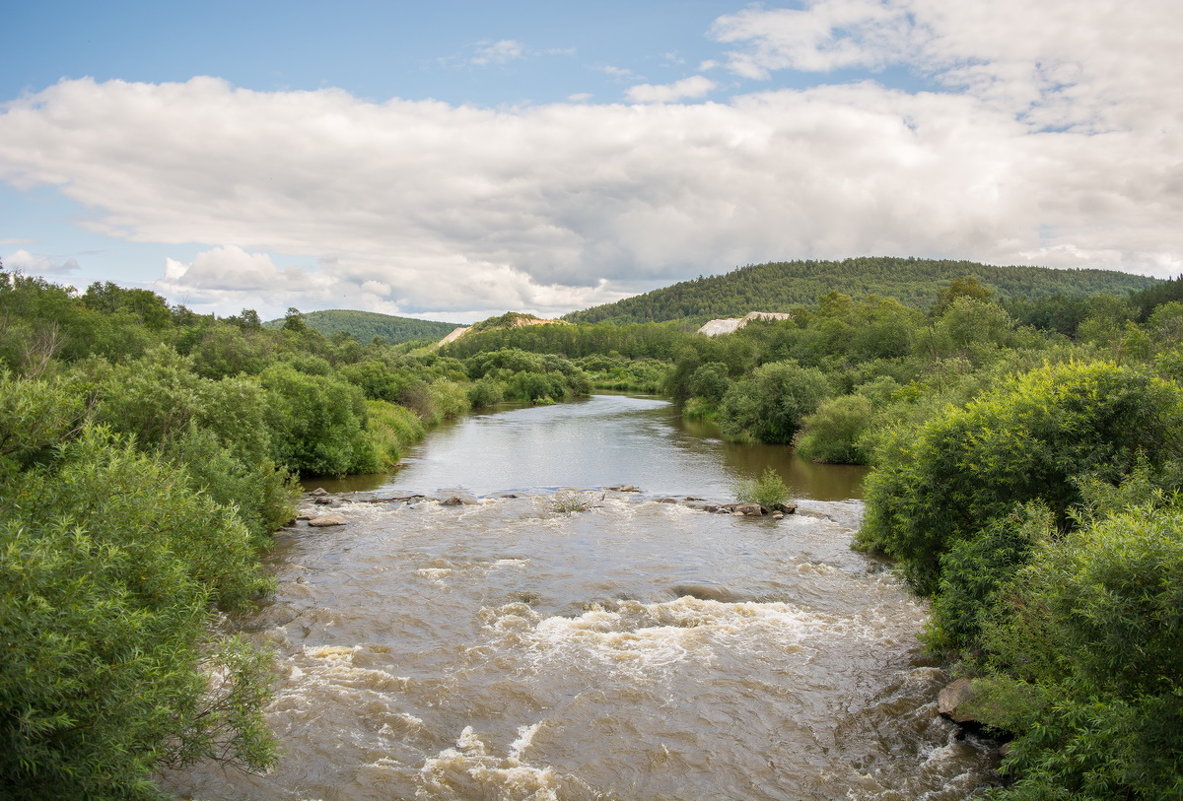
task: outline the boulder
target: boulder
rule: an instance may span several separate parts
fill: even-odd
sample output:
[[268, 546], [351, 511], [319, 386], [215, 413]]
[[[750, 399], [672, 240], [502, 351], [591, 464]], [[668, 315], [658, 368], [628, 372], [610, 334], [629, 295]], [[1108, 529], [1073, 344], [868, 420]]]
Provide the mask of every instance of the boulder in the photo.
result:
[[637, 493], [642, 492], [640, 488], [634, 485], [628, 484], [623, 485], [619, 485], [605, 488], [610, 491], [633, 493]]
[[319, 505], [334, 505], [335, 499], [328, 495], [323, 495], [321, 496], [317, 496], [313, 499], [313, 503]]
[[962, 678], [954, 681], [947, 685], [939, 692], [937, 704], [939, 714], [959, 724], [971, 724], [978, 723], [970, 711], [975, 694], [970, 680]]
[[739, 503], [731, 505], [731, 508], [734, 513], [739, 513], [745, 516], [762, 516], [768, 514], [768, 510], [760, 504], [752, 503]]
[[348, 522], [346, 518], [340, 515], [332, 514], [325, 514], [308, 520], [307, 525], [317, 527], [323, 527], [344, 525]]
[[798, 508], [796, 503], [778, 503], [771, 507], [772, 511], [784, 514], [794, 514]]
[[313, 496], [319, 497], [329, 495], [330, 493], [322, 487], [318, 487], [310, 492], [309, 494]]

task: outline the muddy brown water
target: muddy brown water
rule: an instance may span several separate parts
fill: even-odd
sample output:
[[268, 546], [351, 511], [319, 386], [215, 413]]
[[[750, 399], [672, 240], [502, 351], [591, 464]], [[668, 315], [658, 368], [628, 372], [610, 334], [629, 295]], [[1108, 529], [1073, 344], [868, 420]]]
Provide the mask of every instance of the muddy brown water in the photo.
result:
[[[180, 797], [214, 799], [491, 799], [877, 799], [897, 801], [964, 799], [992, 780], [993, 750], [937, 717], [934, 697], [947, 677], [924, 657], [915, 637], [927, 612], [882, 565], [848, 548], [863, 509], [855, 497], [863, 473], [803, 466], [783, 448], [740, 448], [683, 426], [663, 400], [601, 395], [585, 402], [470, 417], [429, 437], [388, 484], [426, 494], [457, 485], [483, 497], [473, 505], [347, 503], [334, 510], [349, 519], [342, 528], [286, 530], [267, 559], [280, 584], [271, 604], [234, 625], [277, 650], [279, 678], [268, 718], [285, 751], [279, 766], [263, 777], [207, 765], [166, 776], [166, 786]], [[730, 500], [737, 479], [756, 475], [771, 464], [792, 486], [801, 510], [782, 520], [736, 518], [661, 501], [671, 495]], [[634, 483], [642, 493], [612, 492], [605, 487]]]

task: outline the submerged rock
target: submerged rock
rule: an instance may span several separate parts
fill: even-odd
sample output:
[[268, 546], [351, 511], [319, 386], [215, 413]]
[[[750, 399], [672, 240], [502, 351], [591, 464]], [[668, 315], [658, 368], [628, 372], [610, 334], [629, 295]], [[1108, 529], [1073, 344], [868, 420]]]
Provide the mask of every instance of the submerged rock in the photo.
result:
[[465, 493], [451, 493], [444, 496], [440, 499], [439, 503], [444, 506], [475, 505], [479, 503], [478, 499], [473, 495]]
[[346, 518], [340, 515], [332, 514], [325, 514], [308, 520], [306, 525], [317, 527], [323, 527], [344, 525], [348, 522]]

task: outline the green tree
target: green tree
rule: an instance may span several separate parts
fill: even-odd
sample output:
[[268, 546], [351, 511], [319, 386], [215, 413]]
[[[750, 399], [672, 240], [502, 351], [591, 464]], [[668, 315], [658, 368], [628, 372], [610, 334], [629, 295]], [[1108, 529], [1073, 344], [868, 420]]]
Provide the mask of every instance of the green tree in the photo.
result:
[[821, 401], [832, 392], [829, 381], [821, 371], [815, 368], [806, 368], [792, 362], [773, 362], [757, 368], [752, 375], [733, 384], [723, 397], [720, 413], [720, 422], [726, 435], [733, 438], [749, 436], [761, 441], [775, 443], [789, 443], [805, 416], [813, 412]]

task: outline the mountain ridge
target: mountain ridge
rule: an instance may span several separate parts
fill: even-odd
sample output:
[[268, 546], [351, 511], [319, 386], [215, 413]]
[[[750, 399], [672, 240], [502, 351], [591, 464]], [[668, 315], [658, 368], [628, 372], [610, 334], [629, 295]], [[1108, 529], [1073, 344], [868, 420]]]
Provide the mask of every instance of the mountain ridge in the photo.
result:
[[1081, 296], [1104, 292], [1124, 294], [1160, 284], [1162, 279], [1094, 268], [1065, 270], [1032, 266], [993, 266], [970, 261], [889, 257], [857, 257], [836, 261], [805, 260], [747, 265], [726, 273], [684, 281], [612, 303], [572, 312], [561, 318], [570, 322], [610, 322], [620, 324], [690, 319], [705, 321], [712, 318], [740, 317], [753, 309], [785, 313], [795, 306], [813, 304], [826, 293], [836, 291], [859, 298], [872, 294], [894, 298], [910, 306], [925, 308], [934, 303], [941, 288], [959, 276], [972, 275], [993, 291], [999, 301], [1056, 295]]

